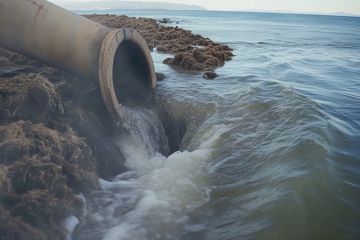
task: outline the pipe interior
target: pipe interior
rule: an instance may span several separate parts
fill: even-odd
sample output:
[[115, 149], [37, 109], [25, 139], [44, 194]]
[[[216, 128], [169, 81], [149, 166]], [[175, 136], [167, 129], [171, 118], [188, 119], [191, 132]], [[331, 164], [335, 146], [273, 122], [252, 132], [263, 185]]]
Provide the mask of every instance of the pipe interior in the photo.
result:
[[122, 42], [116, 50], [113, 66], [113, 79], [116, 96], [119, 103], [132, 106], [142, 105], [148, 102], [151, 96], [151, 76], [150, 67], [146, 57], [141, 47], [134, 42], [129, 40], [127, 40]]

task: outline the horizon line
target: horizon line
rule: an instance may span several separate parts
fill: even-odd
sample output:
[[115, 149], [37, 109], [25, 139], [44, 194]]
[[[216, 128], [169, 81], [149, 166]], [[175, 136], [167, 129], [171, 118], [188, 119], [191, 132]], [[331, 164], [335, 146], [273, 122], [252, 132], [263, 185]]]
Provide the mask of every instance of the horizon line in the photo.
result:
[[254, 10], [250, 9], [240, 10], [217, 10], [209, 9], [205, 8], [201, 10], [197, 9], [193, 10], [187, 9], [177, 9], [155, 8], [143, 8], [145, 9], [137, 8], [103, 8], [93, 9], [87, 8], [85, 9], [70, 9], [68, 10], [75, 11], [93, 11], [100, 10], [98, 11], [115, 10], [135, 10], [149, 11], [156, 10], [177, 11], [193, 11], [226, 12], [233, 12], [254, 13], [271, 13], [278, 14], [311, 15], [328, 16], [349, 17], [360, 17], [360, 14], [357, 14], [345, 12], [341, 12], [337, 13], [337, 12], [332, 13], [312, 12], [303, 12], [280, 10], [279, 11], [275, 10]]

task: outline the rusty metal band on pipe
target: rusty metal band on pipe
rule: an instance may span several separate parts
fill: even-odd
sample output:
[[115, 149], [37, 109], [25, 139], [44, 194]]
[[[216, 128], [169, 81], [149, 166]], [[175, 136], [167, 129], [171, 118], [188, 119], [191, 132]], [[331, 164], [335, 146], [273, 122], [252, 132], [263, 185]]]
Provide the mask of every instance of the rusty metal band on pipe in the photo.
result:
[[113, 71], [117, 66], [113, 66], [117, 48], [125, 41], [131, 41], [141, 51], [141, 57], [146, 63], [147, 79], [143, 79], [145, 80], [150, 91], [156, 87], [156, 80], [153, 62], [145, 41], [137, 32], [130, 29], [119, 29], [113, 30], [62, 8], [45, 0], [0, 0], [0, 46], [38, 59], [49, 64], [78, 74], [86, 78], [98, 79], [100, 83], [101, 91], [103, 98], [107, 108], [114, 117], [122, 117], [122, 113], [114, 86]]

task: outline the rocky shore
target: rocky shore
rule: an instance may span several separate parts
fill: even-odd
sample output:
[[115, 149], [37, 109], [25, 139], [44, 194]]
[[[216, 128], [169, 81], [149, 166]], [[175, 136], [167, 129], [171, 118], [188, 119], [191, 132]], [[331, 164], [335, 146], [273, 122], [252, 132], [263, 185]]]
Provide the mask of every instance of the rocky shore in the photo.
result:
[[[125, 170], [121, 153], [112, 140], [113, 124], [102, 101], [98, 84], [94, 82], [83, 81], [80, 77], [46, 65], [33, 59], [0, 48], [0, 239], [65, 239], [67, 231], [63, 224], [64, 219], [72, 215], [80, 219], [83, 207], [83, 197], [93, 190], [100, 188], [98, 178], [110, 179]], [[203, 72], [205, 77], [211, 78], [216, 75], [214, 71], [217, 67], [222, 65], [232, 57], [232, 49], [227, 46], [215, 43], [209, 39], [177, 27], [164, 26], [152, 19], [110, 15], [89, 15], [88, 18], [113, 28], [132, 27], [141, 33], [151, 50], [173, 54], [172, 58], [165, 59], [164, 63], [187, 70]]]
[[204, 72], [204, 78], [213, 78], [217, 76], [214, 72], [216, 68], [222, 66], [233, 57], [232, 50], [229, 46], [213, 42], [213, 41], [198, 34], [194, 34], [190, 31], [178, 27], [166, 26], [159, 24], [164, 21], [147, 18], [139, 18], [123, 16], [109, 15], [88, 15], [87, 18], [100, 23], [108, 27], [114, 28], [129, 27], [137, 30], [143, 37], [146, 41], [150, 50], [154, 50], [165, 53], [173, 54], [174, 57], [164, 59], [163, 63], [191, 71]]

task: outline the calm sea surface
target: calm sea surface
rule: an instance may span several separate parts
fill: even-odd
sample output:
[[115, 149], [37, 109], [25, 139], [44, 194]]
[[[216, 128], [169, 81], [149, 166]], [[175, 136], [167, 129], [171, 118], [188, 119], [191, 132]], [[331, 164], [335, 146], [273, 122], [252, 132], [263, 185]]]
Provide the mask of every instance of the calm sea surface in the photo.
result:
[[88, 200], [85, 222], [76, 232], [74, 239], [244, 239], [360, 239], [360, 18], [348, 17], [283, 14], [199, 11], [174, 11], [105, 10], [101, 11], [80, 11], [80, 13], [110, 13], [159, 19], [165, 17], [175, 21], [171, 24], [187, 29], [233, 48], [236, 56], [217, 71], [220, 76], [214, 80], [203, 80], [201, 74], [176, 71], [161, 62], [167, 55], [153, 51], [156, 71], [165, 73], [167, 79], [158, 83], [157, 95], [173, 120], [184, 125], [184, 136], [179, 151], [169, 155], [159, 153], [161, 146], [172, 140], [166, 139], [161, 121], [152, 110], [133, 111], [128, 124], [132, 130], [128, 137], [122, 137], [117, 141], [124, 154], [129, 171], [109, 182], [101, 180], [104, 190], [94, 194], [94, 199]]

